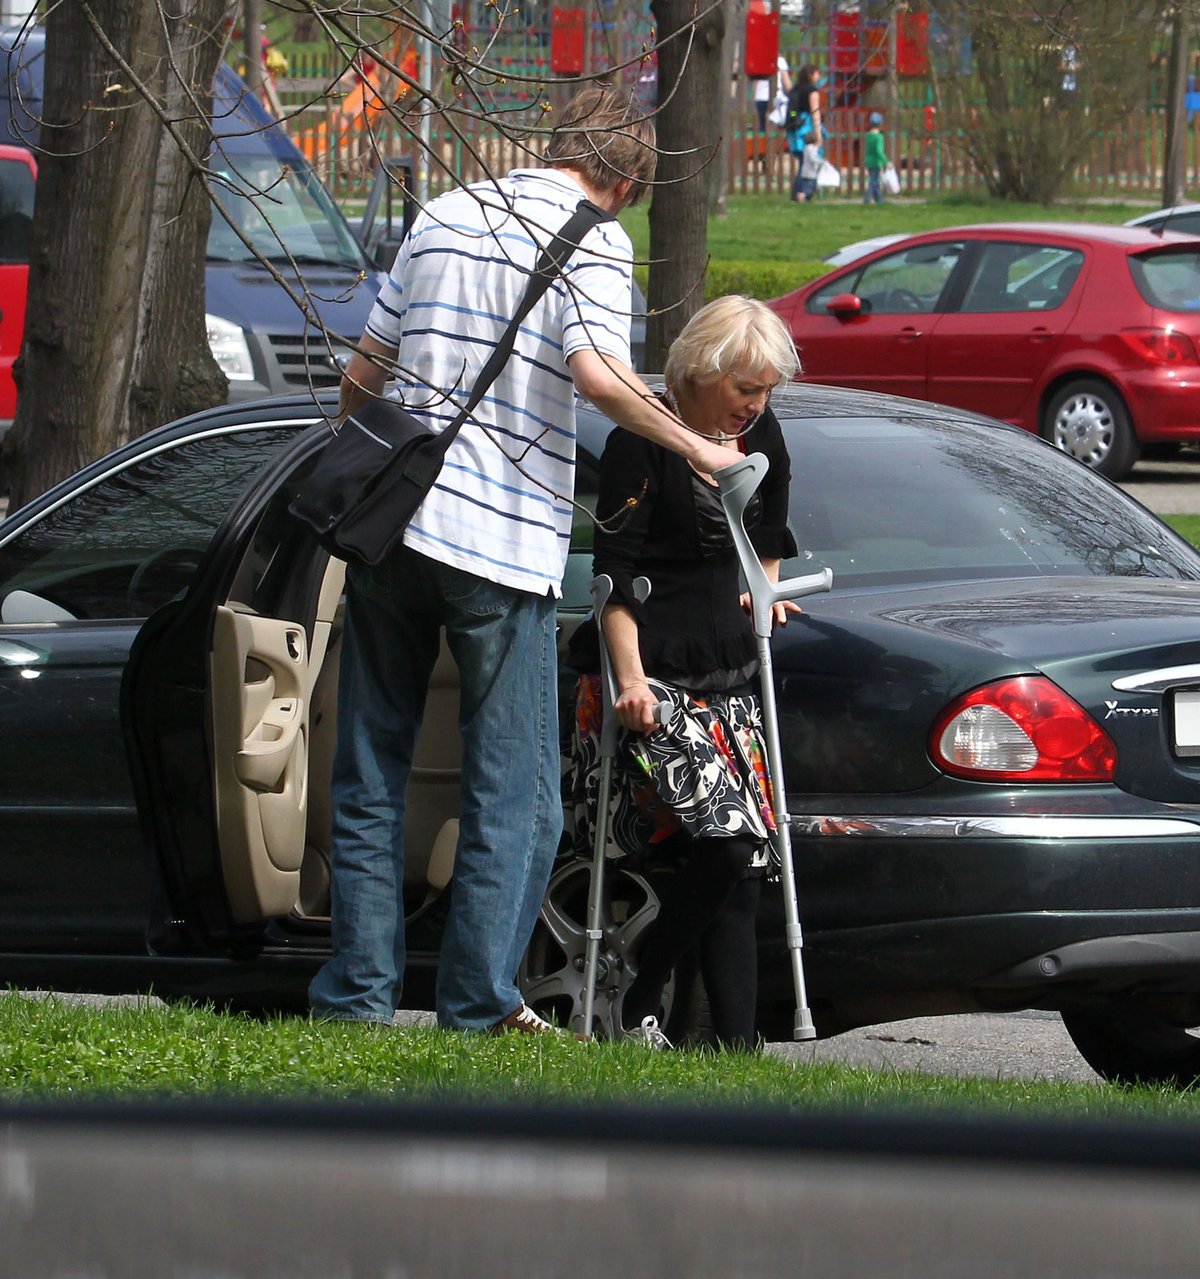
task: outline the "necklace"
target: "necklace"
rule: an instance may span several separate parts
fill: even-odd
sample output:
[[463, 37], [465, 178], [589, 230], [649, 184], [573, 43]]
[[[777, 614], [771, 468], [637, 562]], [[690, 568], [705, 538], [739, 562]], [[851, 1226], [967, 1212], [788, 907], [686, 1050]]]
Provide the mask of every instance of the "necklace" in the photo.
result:
[[671, 387], [666, 387], [663, 393], [663, 398], [667, 406], [686, 428], [701, 437], [722, 444], [739, 438], [749, 430], [757, 420], [757, 414], [750, 417], [738, 431], [731, 433], [727, 433], [723, 431], [709, 432], [702, 431], [688, 423], [681, 412], [674, 392]]

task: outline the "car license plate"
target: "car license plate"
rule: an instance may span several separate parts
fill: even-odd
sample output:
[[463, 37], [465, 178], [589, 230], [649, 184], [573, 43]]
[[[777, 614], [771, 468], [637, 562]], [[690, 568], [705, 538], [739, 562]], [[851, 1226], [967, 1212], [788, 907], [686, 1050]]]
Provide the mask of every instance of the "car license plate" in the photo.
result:
[[1200, 691], [1177, 691], [1173, 697], [1174, 745], [1176, 754], [1180, 756], [1193, 756], [1200, 755]]

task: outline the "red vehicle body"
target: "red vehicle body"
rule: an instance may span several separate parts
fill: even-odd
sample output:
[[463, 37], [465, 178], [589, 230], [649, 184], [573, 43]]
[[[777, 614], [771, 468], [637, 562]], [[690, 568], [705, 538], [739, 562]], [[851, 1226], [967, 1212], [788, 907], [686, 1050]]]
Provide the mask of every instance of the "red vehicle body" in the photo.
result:
[[808, 381], [888, 392], [974, 410], [1041, 434], [1092, 467], [1116, 479], [1130, 471], [1145, 444], [1200, 441], [1200, 245], [1191, 237], [1105, 225], [1016, 223], [958, 227], [916, 235], [873, 252], [770, 303], [791, 328]]
[[12, 374], [13, 365], [21, 349], [25, 319], [28, 277], [28, 254], [37, 170], [36, 159], [30, 151], [16, 146], [0, 145], [0, 438], [5, 433], [15, 415], [17, 394]]

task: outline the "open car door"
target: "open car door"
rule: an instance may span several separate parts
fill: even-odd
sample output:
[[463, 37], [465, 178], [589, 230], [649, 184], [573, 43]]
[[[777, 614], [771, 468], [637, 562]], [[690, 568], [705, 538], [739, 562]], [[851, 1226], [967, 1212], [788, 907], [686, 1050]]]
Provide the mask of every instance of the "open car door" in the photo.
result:
[[304, 432], [314, 417], [289, 422], [297, 437], [282, 449], [228, 511], [187, 594], [150, 617], [133, 647], [122, 690], [123, 720], [143, 829], [161, 872], [167, 902], [156, 944], [163, 951], [220, 951], [259, 935], [263, 921], [291, 912], [298, 902], [307, 823], [314, 686], [328, 645], [342, 591], [343, 566], [326, 555], [285, 512], [289, 480], [323, 444], [323, 425]]
[[[156, 945], [161, 953], [201, 953], [283, 963], [301, 957], [310, 968], [329, 952], [330, 777], [336, 730], [344, 564], [329, 557], [287, 509], [327, 437], [319, 425], [281, 452], [226, 517], [187, 596], [150, 619], [138, 639], [124, 684], [125, 718], [144, 830], [161, 868], [167, 906]], [[446, 650], [435, 667], [408, 792], [404, 891], [409, 958], [406, 1001], [422, 1001], [435, 966], [456, 839], [461, 765], [457, 671]]]

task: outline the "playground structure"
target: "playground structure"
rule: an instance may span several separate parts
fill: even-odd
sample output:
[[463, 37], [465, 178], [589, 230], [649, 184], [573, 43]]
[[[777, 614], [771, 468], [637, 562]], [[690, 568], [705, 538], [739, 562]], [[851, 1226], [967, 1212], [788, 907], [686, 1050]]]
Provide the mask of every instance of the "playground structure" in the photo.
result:
[[[332, 84], [325, 111], [303, 112], [289, 124], [289, 133], [309, 161], [320, 170], [336, 172], [358, 157], [374, 155], [373, 142], [393, 118], [393, 112], [419, 83], [420, 67], [415, 41], [409, 31], [400, 28], [377, 59], [362, 51]], [[275, 92], [276, 103], [282, 108], [282, 100]]]
[[[425, 166], [430, 192], [536, 160], [540, 140], [527, 140], [529, 126], [545, 127], [541, 103], [561, 104], [588, 75], [616, 66], [613, 78], [650, 108], [658, 91], [649, 4], [617, 0], [590, 0], [586, 7], [532, 0], [508, 17], [500, 31], [472, 32], [470, 0], [458, 0], [452, 37], [457, 53], [487, 66], [472, 72], [469, 84], [452, 76], [449, 62], [434, 45], [431, 91], [450, 108], [430, 116], [428, 157], [417, 154], [422, 97], [410, 88], [422, 76], [419, 51], [403, 31], [356, 55], [353, 63], [327, 49], [290, 49], [288, 75], [275, 78], [273, 107], [281, 113], [290, 135], [339, 196], [350, 199], [365, 192], [379, 156], [407, 155]], [[826, 156], [843, 172], [843, 194], [860, 195], [865, 178], [860, 167], [860, 143], [871, 111], [883, 113], [887, 152], [899, 171], [903, 194], [922, 195], [977, 186], [961, 147], [941, 129], [934, 93], [930, 52], [946, 38], [927, 14], [899, 11], [891, 22], [886, 0], [865, 0], [833, 12], [827, 24], [811, 27], [772, 10], [763, 0], [752, 0], [735, 56], [731, 86], [731, 122], [722, 158], [730, 191], [786, 195], [793, 167], [783, 131], [770, 125], [760, 132], [753, 104], [754, 78], [773, 73], [778, 53], [793, 70], [806, 63], [822, 67]], [[1099, 141], [1075, 177], [1092, 194], [1159, 191], [1165, 122], [1163, 106], [1153, 101]], [[1200, 146], [1194, 117], [1188, 118], [1188, 175], [1200, 170]]]

